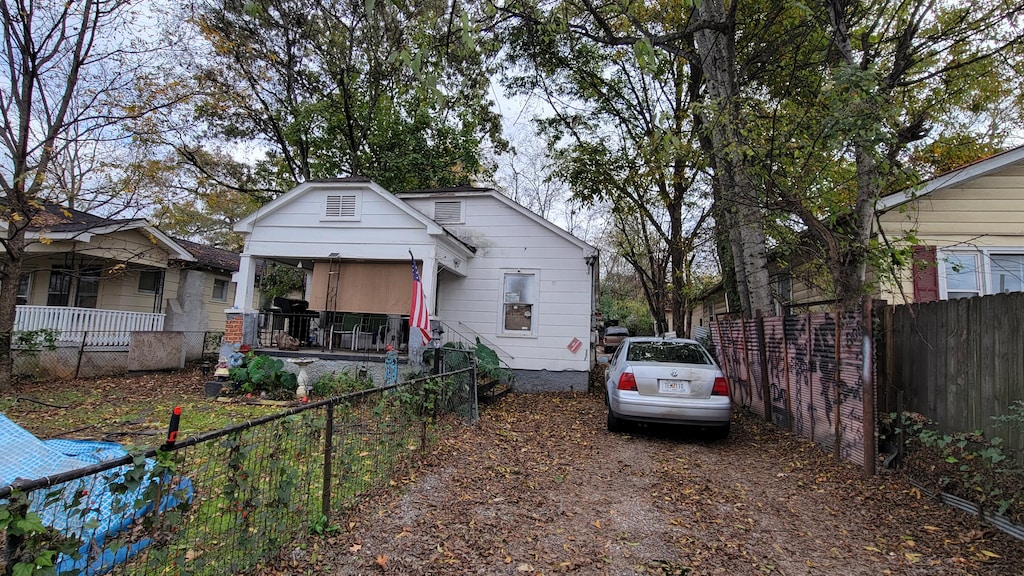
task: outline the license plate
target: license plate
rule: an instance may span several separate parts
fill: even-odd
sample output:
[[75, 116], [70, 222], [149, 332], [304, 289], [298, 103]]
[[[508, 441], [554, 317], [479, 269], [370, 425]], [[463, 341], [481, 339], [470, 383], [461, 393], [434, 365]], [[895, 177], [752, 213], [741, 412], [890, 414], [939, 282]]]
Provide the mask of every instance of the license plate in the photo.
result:
[[659, 380], [659, 390], [661, 393], [680, 394], [688, 394], [690, 390], [690, 382], [685, 380]]

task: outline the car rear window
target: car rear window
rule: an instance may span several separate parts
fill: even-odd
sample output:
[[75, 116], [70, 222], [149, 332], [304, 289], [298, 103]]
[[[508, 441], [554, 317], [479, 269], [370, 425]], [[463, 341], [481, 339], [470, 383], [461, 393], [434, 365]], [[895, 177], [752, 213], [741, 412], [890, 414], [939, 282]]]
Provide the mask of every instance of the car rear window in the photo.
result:
[[628, 336], [629, 333], [627, 328], [622, 328], [610, 327], [606, 329], [606, 335]]
[[711, 364], [709, 357], [699, 345], [688, 343], [658, 342], [636, 342], [630, 346], [627, 356], [627, 361], [646, 362], [662, 362], [692, 364]]

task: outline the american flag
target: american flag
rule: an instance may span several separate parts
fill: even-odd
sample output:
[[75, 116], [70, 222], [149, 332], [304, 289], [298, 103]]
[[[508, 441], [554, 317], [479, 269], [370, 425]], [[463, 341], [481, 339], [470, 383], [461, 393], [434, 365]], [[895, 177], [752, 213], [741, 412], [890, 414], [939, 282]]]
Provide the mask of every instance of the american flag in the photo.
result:
[[431, 339], [431, 331], [428, 311], [422, 284], [416, 264], [415, 259], [412, 260], [413, 276], [413, 288], [411, 309], [410, 316], [410, 326], [411, 334], [414, 334], [416, 329], [420, 332], [424, 347]]

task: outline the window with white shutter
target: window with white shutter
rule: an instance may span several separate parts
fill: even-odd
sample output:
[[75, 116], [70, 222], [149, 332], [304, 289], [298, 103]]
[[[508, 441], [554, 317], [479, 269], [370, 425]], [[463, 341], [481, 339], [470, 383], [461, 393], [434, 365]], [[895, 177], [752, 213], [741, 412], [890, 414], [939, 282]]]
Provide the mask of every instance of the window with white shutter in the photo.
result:
[[459, 224], [464, 223], [463, 216], [463, 201], [436, 201], [434, 204], [434, 219], [437, 223], [444, 224]]

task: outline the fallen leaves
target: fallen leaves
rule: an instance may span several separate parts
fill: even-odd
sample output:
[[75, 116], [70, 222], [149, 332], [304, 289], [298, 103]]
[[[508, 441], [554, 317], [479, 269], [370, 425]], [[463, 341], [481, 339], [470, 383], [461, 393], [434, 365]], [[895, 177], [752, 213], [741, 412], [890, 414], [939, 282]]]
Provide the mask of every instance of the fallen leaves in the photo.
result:
[[925, 573], [1000, 575], [1024, 557], [993, 534], [970, 528], [971, 519], [915, 495], [899, 478], [864, 478], [857, 468], [830, 457], [812, 444], [751, 418], [737, 418], [728, 443], [706, 443], [698, 433], [675, 430], [665, 433], [641, 430], [629, 435], [609, 435], [604, 428], [605, 408], [601, 398], [587, 395], [513, 394], [482, 410], [479, 425], [453, 427], [432, 450], [429, 464], [416, 469], [417, 482], [397, 482], [390, 494], [354, 513], [347, 540], [322, 560], [321, 568], [328, 573], [461, 574], [749, 574], [852, 573], [906, 575]]

